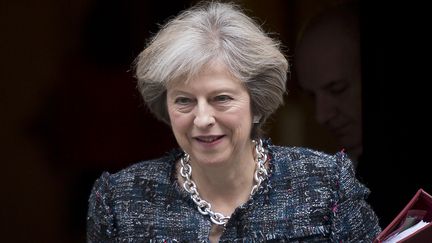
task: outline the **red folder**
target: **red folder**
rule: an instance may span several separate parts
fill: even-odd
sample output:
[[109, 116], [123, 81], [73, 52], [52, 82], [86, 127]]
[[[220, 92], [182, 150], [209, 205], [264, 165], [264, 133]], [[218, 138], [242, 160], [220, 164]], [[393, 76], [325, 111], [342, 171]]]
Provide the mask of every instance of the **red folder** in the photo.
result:
[[[419, 189], [415, 195], [405, 207], [397, 216], [377, 237], [374, 241], [374, 243], [380, 243], [387, 239], [390, 236], [401, 230], [405, 221], [406, 223], [409, 217], [414, 217], [416, 216], [421, 217], [422, 220], [426, 222], [432, 222], [432, 196], [427, 193], [423, 190]], [[410, 243], [432, 243], [432, 223], [429, 224], [419, 229], [402, 240], [397, 242]]]

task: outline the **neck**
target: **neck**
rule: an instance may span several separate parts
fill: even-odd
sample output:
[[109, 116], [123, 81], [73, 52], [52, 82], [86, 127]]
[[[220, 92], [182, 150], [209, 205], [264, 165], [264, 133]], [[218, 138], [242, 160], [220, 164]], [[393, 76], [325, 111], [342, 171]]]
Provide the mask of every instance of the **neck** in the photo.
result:
[[[226, 196], [235, 195], [244, 190], [251, 188], [253, 184], [253, 177], [256, 165], [252, 154], [241, 160], [230, 162], [223, 166], [217, 167], [204, 168], [191, 162], [193, 169], [192, 176], [192, 180], [194, 180], [200, 192], [203, 191], [202, 195], [209, 194], [214, 194], [220, 196]], [[212, 193], [205, 193], [210, 192]]]
[[352, 161], [354, 168], [356, 168], [358, 163], [358, 161], [360, 157], [361, 156], [363, 151], [362, 150], [362, 146], [359, 146], [354, 148], [348, 149], [347, 148], [347, 153]]
[[[203, 166], [197, 163], [192, 160], [190, 163], [192, 167], [192, 175], [191, 179], [195, 182], [199, 193], [203, 199], [211, 203], [213, 209], [226, 215], [230, 215], [236, 208], [246, 202], [249, 198], [252, 187], [254, 184], [254, 175], [256, 164], [253, 154], [254, 147], [251, 142], [251, 146], [247, 146], [242, 154], [235, 159], [217, 167]], [[179, 174], [179, 180], [182, 184], [184, 180]]]

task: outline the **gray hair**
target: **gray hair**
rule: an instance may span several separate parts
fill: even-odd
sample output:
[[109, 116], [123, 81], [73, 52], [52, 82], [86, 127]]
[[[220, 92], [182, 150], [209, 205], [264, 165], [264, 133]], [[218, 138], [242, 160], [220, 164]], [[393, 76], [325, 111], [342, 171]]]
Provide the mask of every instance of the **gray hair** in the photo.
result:
[[215, 60], [220, 61], [226, 65], [232, 75], [243, 82], [251, 97], [251, 107], [253, 115], [261, 117], [259, 123], [254, 126], [252, 133], [253, 137], [257, 136], [263, 123], [283, 102], [283, 96], [286, 90], [286, 83], [288, 68], [288, 61], [281, 52], [279, 43], [271, 38], [249, 17], [244, 14], [239, 7], [231, 3], [208, 2], [199, 4], [181, 13], [164, 25], [161, 29], [151, 40], [145, 49], [141, 52], [136, 61], [136, 76], [138, 80], [138, 87], [150, 111], [159, 119], [169, 124], [170, 120], [167, 112], [166, 95], [166, 89], [170, 82], [180, 79], [186, 81], [191, 79], [201, 71], [210, 63]]

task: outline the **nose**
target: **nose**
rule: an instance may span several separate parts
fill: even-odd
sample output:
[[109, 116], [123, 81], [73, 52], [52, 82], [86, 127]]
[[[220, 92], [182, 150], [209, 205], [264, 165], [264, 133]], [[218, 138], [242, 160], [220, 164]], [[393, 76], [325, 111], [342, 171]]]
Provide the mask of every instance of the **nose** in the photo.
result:
[[337, 109], [332, 98], [325, 95], [316, 95], [316, 101], [315, 99], [316, 104], [315, 113], [317, 122], [322, 125], [327, 125], [332, 118], [336, 115], [336, 111]]
[[200, 129], [204, 129], [213, 126], [215, 123], [214, 113], [212, 108], [210, 104], [209, 104], [205, 101], [201, 101], [203, 102], [198, 102], [195, 111], [194, 125]]

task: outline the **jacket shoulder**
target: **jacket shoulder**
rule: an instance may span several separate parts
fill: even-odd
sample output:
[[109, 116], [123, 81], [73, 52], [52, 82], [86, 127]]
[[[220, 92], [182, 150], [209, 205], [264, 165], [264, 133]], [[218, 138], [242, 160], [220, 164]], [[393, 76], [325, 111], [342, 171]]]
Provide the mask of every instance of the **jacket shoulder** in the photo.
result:
[[140, 180], [153, 181], [159, 183], [168, 183], [167, 179], [168, 179], [172, 171], [173, 167], [175, 163], [175, 155], [168, 155], [166, 156], [149, 160], [141, 161], [131, 165], [115, 173], [110, 175], [112, 181], [122, 183], [133, 180], [135, 181]]
[[296, 147], [276, 146], [274, 145], [269, 147], [272, 155], [276, 160], [279, 160], [291, 165], [308, 164], [314, 164], [325, 167], [332, 167], [337, 166], [339, 159], [346, 154], [339, 152], [333, 155], [320, 151], [314, 150], [309, 148], [301, 147]]

